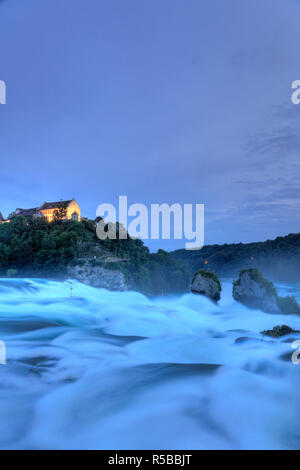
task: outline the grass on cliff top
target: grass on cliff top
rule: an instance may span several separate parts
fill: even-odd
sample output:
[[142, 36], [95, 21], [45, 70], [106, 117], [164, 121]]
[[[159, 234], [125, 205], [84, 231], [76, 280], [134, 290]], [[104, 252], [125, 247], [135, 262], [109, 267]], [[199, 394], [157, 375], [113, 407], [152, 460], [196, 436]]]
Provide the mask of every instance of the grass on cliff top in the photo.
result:
[[261, 272], [256, 268], [245, 269], [240, 271], [239, 278], [238, 280], [233, 282], [233, 286], [241, 285], [241, 278], [243, 274], [247, 273], [251, 279], [259, 284], [265, 288], [267, 294], [271, 296], [275, 296], [277, 304], [281, 312], [285, 314], [300, 314], [300, 307], [295, 297], [293, 296], [282, 297], [278, 295], [276, 288], [272, 282], [264, 278]]
[[222, 288], [220, 280], [218, 278], [214, 272], [208, 270], [200, 269], [194, 275], [192, 282], [193, 283], [197, 275], [200, 274], [204, 277], [212, 280], [217, 283], [218, 289], [220, 293], [222, 289]]

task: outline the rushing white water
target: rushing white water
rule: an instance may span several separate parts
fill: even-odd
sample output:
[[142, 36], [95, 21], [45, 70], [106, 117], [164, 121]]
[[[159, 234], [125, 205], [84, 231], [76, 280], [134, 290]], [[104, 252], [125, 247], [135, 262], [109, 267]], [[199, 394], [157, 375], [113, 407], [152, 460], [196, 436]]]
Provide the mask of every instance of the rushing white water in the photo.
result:
[[[260, 332], [279, 324], [286, 324], [300, 331], [300, 317], [268, 314], [245, 308], [232, 300], [230, 283], [224, 283], [222, 299], [218, 307], [201, 296], [188, 295], [150, 300], [135, 292], [121, 293], [96, 289], [74, 282], [71, 296], [70, 284], [43, 280], [0, 280], [0, 339], [6, 342], [7, 364], [0, 366], [0, 448], [5, 449], [300, 449], [300, 402], [299, 397], [300, 367], [291, 362], [293, 335], [274, 340], [262, 336]], [[300, 294], [293, 286], [281, 286], [281, 292]]]

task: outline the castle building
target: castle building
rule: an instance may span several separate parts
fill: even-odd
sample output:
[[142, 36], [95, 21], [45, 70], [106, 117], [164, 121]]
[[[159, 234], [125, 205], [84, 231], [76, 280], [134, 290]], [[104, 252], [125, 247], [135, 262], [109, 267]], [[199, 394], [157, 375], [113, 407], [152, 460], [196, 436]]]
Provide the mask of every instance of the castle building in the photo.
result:
[[74, 220], [81, 221], [81, 210], [78, 204], [75, 199], [71, 200], [52, 202], [44, 202], [41, 206], [34, 208], [28, 209], [24, 209], [18, 208], [14, 211], [13, 215], [21, 215], [27, 217], [34, 217], [32, 218], [41, 217], [45, 217], [48, 222], [52, 222], [55, 216], [55, 212], [59, 210], [63, 206], [66, 210], [66, 215], [65, 220]]
[[66, 209], [66, 219], [70, 220], [74, 220], [81, 221], [81, 210], [75, 199], [71, 199], [73, 200], [54, 202], [46, 202], [40, 207], [38, 209], [41, 214], [47, 218], [48, 222], [53, 221], [55, 213], [62, 204]]

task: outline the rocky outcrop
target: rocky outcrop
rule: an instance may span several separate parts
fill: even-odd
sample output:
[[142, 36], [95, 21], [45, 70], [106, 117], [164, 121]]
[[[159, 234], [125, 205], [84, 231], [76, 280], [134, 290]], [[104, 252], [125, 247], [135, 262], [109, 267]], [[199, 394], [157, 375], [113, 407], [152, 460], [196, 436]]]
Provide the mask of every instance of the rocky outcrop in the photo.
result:
[[250, 308], [257, 309], [270, 313], [281, 313], [280, 309], [277, 303], [277, 293], [275, 288], [272, 283], [266, 280], [257, 269], [251, 269], [241, 270], [239, 279], [233, 283], [233, 297], [236, 301], [241, 303]]
[[112, 254], [112, 252], [95, 242], [81, 242], [77, 244], [78, 256], [67, 268], [67, 276], [90, 286], [98, 288], [104, 288], [110, 290], [125, 291], [129, 290], [131, 286], [125, 275], [120, 268], [120, 265], [126, 263], [128, 259], [123, 259]]
[[221, 284], [218, 278], [213, 272], [205, 270], [200, 270], [195, 273], [192, 283], [191, 287], [191, 291], [196, 294], [200, 294], [206, 296], [211, 300], [216, 302], [220, 300], [221, 294]]
[[253, 268], [240, 271], [239, 280], [233, 282], [233, 298], [237, 301], [245, 305], [250, 308], [259, 309], [268, 313], [300, 314], [300, 307], [295, 297], [291, 296], [281, 297], [277, 294], [277, 291], [273, 283], [265, 279], [258, 269]]
[[70, 266], [67, 269], [67, 273], [69, 277], [76, 279], [81, 282], [90, 286], [100, 288], [104, 288], [109, 290], [126, 291], [130, 289], [130, 285], [122, 271], [115, 269], [106, 269], [101, 266], [95, 266], [88, 262], [80, 265]]
[[275, 338], [281, 337], [292, 333], [300, 333], [300, 331], [294, 330], [293, 329], [286, 325], [280, 325], [282, 326], [277, 325], [271, 330], [266, 330], [261, 333], [264, 335], [269, 336]]

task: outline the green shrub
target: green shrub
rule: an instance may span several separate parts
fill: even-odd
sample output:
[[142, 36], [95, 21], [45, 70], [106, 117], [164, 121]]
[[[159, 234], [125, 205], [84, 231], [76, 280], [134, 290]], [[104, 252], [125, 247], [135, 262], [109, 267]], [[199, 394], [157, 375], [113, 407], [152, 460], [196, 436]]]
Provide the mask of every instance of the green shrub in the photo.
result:
[[300, 314], [300, 307], [295, 297], [294, 296], [290, 296], [284, 297], [277, 296], [277, 304], [283, 314]]

